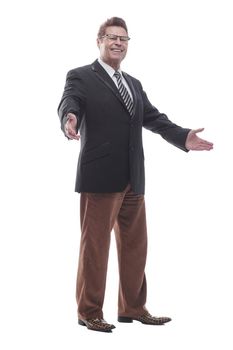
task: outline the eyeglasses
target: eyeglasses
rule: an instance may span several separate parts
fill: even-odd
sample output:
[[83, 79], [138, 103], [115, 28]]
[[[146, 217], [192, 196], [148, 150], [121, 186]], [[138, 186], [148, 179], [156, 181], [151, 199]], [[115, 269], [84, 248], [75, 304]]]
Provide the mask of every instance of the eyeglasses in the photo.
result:
[[119, 38], [121, 40], [119, 41], [126, 42], [130, 40], [131, 39], [127, 36], [121, 36], [113, 34], [106, 34], [100, 37], [101, 38], [105, 38], [105, 37], [110, 40], [115, 41]]

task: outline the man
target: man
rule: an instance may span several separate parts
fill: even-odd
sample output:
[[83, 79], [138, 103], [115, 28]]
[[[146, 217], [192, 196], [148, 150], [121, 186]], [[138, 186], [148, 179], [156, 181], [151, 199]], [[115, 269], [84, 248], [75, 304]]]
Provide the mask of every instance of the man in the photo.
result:
[[170, 321], [170, 317], [152, 317], [146, 308], [146, 284], [145, 269], [147, 246], [147, 235], [144, 196], [144, 159], [142, 141], [142, 127], [159, 134], [167, 141], [185, 151], [194, 150], [212, 150], [213, 144], [201, 139], [196, 134], [204, 129], [195, 130], [185, 129], [171, 122], [166, 115], [159, 112], [149, 101], [138, 80], [121, 71], [120, 66], [121, 62], [126, 56], [129, 38], [126, 24], [122, 18], [113, 17], [105, 22], [99, 29], [97, 44], [100, 51], [100, 58], [90, 65], [74, 69], [68, 72], [64, 92], [58, 110], [62, 129], [68, 139], [81, 140], [81, 146], [78, 163], [76, 185], [75, 190], [80, 193], [81, 238], [76, 292], [79, 324], [87, 326], [88, 329], [107, 332], [111, 332], [115, 326], [104, 321], [102, 309], [104, 298], [111, 229], [115, 229], [119, 266], [118, 322], [140, 321], [145, 324], [160, 325]]

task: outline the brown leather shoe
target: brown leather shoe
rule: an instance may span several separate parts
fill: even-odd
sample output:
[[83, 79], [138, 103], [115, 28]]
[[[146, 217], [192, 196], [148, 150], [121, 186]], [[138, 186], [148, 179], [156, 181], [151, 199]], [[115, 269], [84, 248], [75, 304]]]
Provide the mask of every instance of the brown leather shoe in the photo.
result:
[[136, 320], [144, 324], [151, 325], [163, 325], [168, 322], [171, 321], [171, 318], [167, 317], [154, 317], [147, 312], [146, 313], [140, 316], [136, 317], [131, 317], [119, 316], [118, 318], [118, 322], [131, 323], [134, 321], [132, 320]]
[[78, 320], [79, 325], [85, 326], [90, 330], [98, 331], [103, 332], [112, 332], [112, 328], [113, 330], [115, 327], [114, 325], [110, 324], [107, 323], [104, 319], [100, 319], [96, 318], [96, 319], [83, 320], [79, 319]]

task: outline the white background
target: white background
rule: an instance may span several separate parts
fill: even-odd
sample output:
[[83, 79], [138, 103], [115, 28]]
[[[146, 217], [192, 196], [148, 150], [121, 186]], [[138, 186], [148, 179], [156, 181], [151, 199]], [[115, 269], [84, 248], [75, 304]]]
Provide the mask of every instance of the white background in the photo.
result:
[[[161, 350], [232, 349], [232, 250], [231, 237], [233, 233], [232, 216], [232, 163], [231, 120], [233, 115], [232, 98], [232, 36], [233, 28], [230, 1], [186, 0], [116, 1], [74, 1], [70, 0], [52, 1], [8, 1], [2, 2], [0, 11], [1, 39], [1, 180], [0, 185], [1, 219], [0, 266], [1, 271], [0, 308], [1, 349], [79, 349], [84, 348], [109, 349], [110, 347], [140, 349], [146, 346]], [[136, 322], [124, 325], [116, 322], [118, 277], [114, 235], [111, 247], [104, 312], [105, 318], [117, 326], [112, 334], [101, 334], [77, 325], [75, 287], [80, 232], [79, 227], [79, 194], [73, 193], [79, 143], [67, 141], [61, 132], [56, 110], [62, 94], [67, 70], [91, 63], [97, 58], [96, 35], [100, 24], [111, 16], [120, 16], [126, 20], [131, 38], [128, 55], [121, 68], [141, 81], [152, 103], [176, 123], [189, 128], [205, 127], [202, 137], [214, 142], [216, 148], [210, 152], [183, 152], [167, 143], [158, 135], [144, 131], [144, 143], [146, 162], [146, 194], [149, 246], [147, 269], [148, 291], [148, 308], [152, 314], [172, 316], [173, 320], [170, 324], [160, 327], [144, 326]]]

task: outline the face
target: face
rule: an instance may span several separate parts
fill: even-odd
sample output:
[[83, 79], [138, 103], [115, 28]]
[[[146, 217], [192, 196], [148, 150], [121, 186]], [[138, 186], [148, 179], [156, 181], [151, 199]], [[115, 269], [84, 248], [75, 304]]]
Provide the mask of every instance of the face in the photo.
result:
[[[97, 39], [97, 44], [99, 48], [100, 52], [100, 58], [106, 63], [112, 67], [116, 70], [120, 67], [120, 64], [126, 55], [128, 46], [128, 41], [121, 41], [119, 37], [115, 40], [113, 40], [107, 37]], [[105, 35], [108, 34], [114, 34], [120, 36], [125, 36], [127, 37], [128, 35], [125, 29], [121, 27], [113, 26], [111, 26], [106, 28]]]

